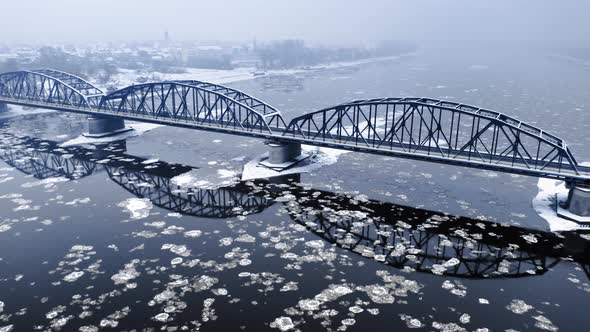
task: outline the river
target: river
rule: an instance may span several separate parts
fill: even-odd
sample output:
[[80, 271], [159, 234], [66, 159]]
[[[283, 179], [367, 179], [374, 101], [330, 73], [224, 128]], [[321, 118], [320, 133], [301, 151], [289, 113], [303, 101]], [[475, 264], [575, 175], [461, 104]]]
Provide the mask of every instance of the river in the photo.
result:
[[[582, 331], [589, 322], [584, 310], [590, 305], [590, 237], [582, 232], [551, 233], [548, 222], [537, 214], [531, 201], [539, 191], [536, 178], [355, 153], [332, 154], [330, 162], [314, 171], [277, 178], [240, 181], [238, 176], [247, 161], [267, 151], [261, 140], [161, 126], [132, 138], [94, 146], [59, 146], [84, 132], [85, 119], [77, 115], [51, 112], [0, 119], [0, 331], [240, 331], [288, 330], [365, 331], [416, 330], [455, 331]], [[509, 114], [565, 139], [579, 161], [590, 161], [589, 136], [590, 79], [587, 66], [545, 53], [508, 48], [491, 53], [476, 47], [426, 48], [415, 54], [397, 59], [355, 66], [262, 77], [228, 84], [278, 107], [286, 118], [351, 100], [395, 96], [422, 96], [459, 101]], [[182, 178], [190, 187], [178, 187], [178, 175], [191, 174]]]

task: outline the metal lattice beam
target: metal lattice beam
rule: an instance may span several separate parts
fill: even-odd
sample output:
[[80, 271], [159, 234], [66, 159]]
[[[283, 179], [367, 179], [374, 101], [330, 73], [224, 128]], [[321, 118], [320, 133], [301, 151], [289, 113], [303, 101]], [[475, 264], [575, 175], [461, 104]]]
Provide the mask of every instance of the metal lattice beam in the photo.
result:
[[134, 117], [141, 117], [152, 120], [162, 120], [172, 124], [178, 123], [203, 129], [208, 129], [212, 127], [228, 131], [263, 133], [269, 135], [273, 135], [272, 121], [276, 124], [284, 124], [280, 114], [267, 105], [257, 105], [258, 101], [236, 90], [219, 88], [219, 86], [210, 84], [194, 83], [197, 81], [169, 81], [134, 85], [112, 93], [104, 97], [100, 107], [100, 111], [105, 111], [112, 115], [124, 115]]
[[579, 165], [563, 139], [502, 113], [463, 104], [428, 98], [388, 98], [354, 101], [296, 117], [286, 126], [280, 112], [273, 107], [238, 90], [220, 85], [194, 80], [155, 82], [130, 86], [104, 96], [100, 90], [79, 77], [55, 70], [36, 70], [0, 74], [0, 102], [56, 109], [70, 112], [156, 123], [186, 128], [216, 131], [231, 134], [257, 137], [271, 140], [329, 147], [397, 157], [541, 177], [557, 178], [582, 184], [590, 184], [590, 167]]
[[299, 139], [302, 143], [317, 144], [352, 150], [363, 151], [416, 159], [532, 175], [562, 178], [574, 178], [586, 181], [590, 178], [590, 169], [579, 165], [563, 140], [540, 129], [500, 113], [467, 105], [426, 98], [385, 98], [383, 99], [360, 100], [313, 112], [294, 118], [289, 124], [284, 133], [285, 137]]
[[60, 106], [75, 107], [85, 109], [97, 108], [104, 94], [102, 91], [86, 81], [76, 76], [58, 71], [47, 69], [41, 70], [21, 71], [6, 73], [0, 75], [0, 97], [9, 98], [21, 103], [26, 102], [33, 104], [36, 102], [59, 108]]

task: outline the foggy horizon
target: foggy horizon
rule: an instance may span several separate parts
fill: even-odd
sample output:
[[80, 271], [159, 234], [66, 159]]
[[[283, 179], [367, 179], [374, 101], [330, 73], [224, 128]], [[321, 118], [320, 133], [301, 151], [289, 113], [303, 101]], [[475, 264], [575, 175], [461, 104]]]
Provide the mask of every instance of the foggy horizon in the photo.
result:
[[[162, 39], [165, 30], [174, 41], [221, 41], [242, 42], [252, 40], [301, 39], [313, 44], [332, 45], [357, 45], [382, 40], [403, 40], [417, 42], [440, 41], [526, 42], [541, 43], [546, 42], [577, 43], [590, 41], [590, 37], [586, 33], [589, 24], [584, 21], [589, 4], [580, 0], [564, 2], [540, 1], [514, 1], [474, 2], [462, 0], [444, 1], [423, 0], [412, 2], [394, 2], [378, 0], [363, 4], [355, 1], [342, 1], [330, 0], [319, 3], [309, 0], [293, 3], [256, 1], [189, 2], [174, 0], [164, 3], [151, 0], [141, 1], [82, 1], [65, 0], [58, 3], [35, 0], [5, 2], [0, 13], [0, 40], [7, 44], [77, 43], [145, 41]], [[25, 26], [22, 21], [34, 23]]]

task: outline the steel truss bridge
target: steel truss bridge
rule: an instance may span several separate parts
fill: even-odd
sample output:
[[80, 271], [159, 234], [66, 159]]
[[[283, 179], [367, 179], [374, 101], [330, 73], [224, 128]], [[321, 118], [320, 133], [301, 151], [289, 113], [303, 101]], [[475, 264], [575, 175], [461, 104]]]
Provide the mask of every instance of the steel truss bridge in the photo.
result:
[[[276, 199], [287, 190], [299, 198], [282, 203], [280, 209], [294, 221], [324, 240], [341, 248], [397, 268], [411, 268], [420, 272], [472, 279], [521, 278], [547, 273], [564, 258], [580, 264], [590, 279], [590, 261], [587, 254], [590, 249], [588, 241], [568, 233], [559, 235], [462, 217], [444, 216], [436, 212], [372, 200], [359, 201], [350, 196], [314, 189], [305, 189], [294, 182], [276, 186], [272, 183], [260, 182], [248, 185], [241, 184], [215, 189], [182, 189], [171, 182], [171, 178], [191, 170], [189, 166], [159, 162], [147, 168], [141, 163], [145, 159], [124, 153], [125, 147], [121, 141], [96, 150], [77, 147], [61, 148], [57, 142], [3, 134], [0, 138], [0, 159], [24, 173], [41, 180], [49, 176], [62, 176], [76, 181], [99, 172], [105, 173], [115, 183], [137, 197], [149, 199], [154, 205], [173, 212], [205, 218], [226, 218], [262, 212], [276, 203]], [[526, 241], [532, 236], [537, 241]]]
[[579, 184], [590, 184], [590, 168], [579, 164], [563, 139], [536, 127], [499, 112], [458, 103], [428, 98], [389, 98], [354, 101], [302, 115], [287, 122], [277, 109], [240, 91], [228, 87], [195, 80], [157, 82], [135, 85], [107, 94], [82, 78], [63, 72], [45, 69], [13, 72], [0, 74], [0, 103], [52, 109], [101, 117], [148, 122], [180, 127], [262, 138], [277, 142], [314, 145], [447, 164], [540, 177], [556, 178]]

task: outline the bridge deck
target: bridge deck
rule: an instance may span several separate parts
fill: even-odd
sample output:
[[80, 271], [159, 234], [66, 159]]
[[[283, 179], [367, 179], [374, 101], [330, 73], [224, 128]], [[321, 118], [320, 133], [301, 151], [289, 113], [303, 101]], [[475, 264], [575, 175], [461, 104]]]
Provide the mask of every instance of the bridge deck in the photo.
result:
[[435, 154], [436, 147], [418, 146], [412, 146], [411, 142], [404, 144], [392, 141], [385, 144], [380, 140], [363, 138], [362, 143], [357, 140], [352, 141], [346, 136], [331, 136], [332, 139], [321, 138], [309, 139], [302, 137], [311, 137], [315, 132], [302, 132], [301, 137], [295, 136], [293, 132], [283, 127], [270, 127], [270, 133], [262, 127], [257, 130], [246, 130], [235, 126], [230, 123], [223, 127], [218, 123], [206, 119], [196, 122], [192, 119], [172, 118], [161, 116], [156, 118], [151, 115], [126, 112], [116, 112], [105, 109], [94, 109], [65, 105], [59, 105], [37, 101], [19, 100], [0, 96], [0, 102], [33, 107], [45, 108], [89, 115], [99, 115], [115, 117], [135, 121], [146, 122], [185, 128], [219, 132], [233, 135], [246, 136], [325, 147], [417, 160], [447, 164], [538, 177], [547, 177], [585, 183], [590, 183], [590, 167], [577, 165], [577, 171], [568, 165], [552, 162], [547, 163], [543, 169], [537, 169], [517, 158], [507, 158], [503, 155], [469, 151], [458, 151], [448, 148], [441, 151], [446, 152], [446, 156], [441, 156], [440, 152]]
[[430, 98], [389, 98], [358, 100], [298, 116], [287, 124], [277, 109], [238, 90], [201, 81], [165, 81], [134, 85], [106, 94], [90, 83], [74, 75], [54, 70], [32, 70], [0, 74], [0, 104], [4, 103], [51, 109], [88, 115], [115, 118], [274, 140], [354, 151], [539, 177], [556, 178], [590, 186], [590, 167], [579, 165], [564, 140], [541, 129], [499, 112], [463, 104]]

